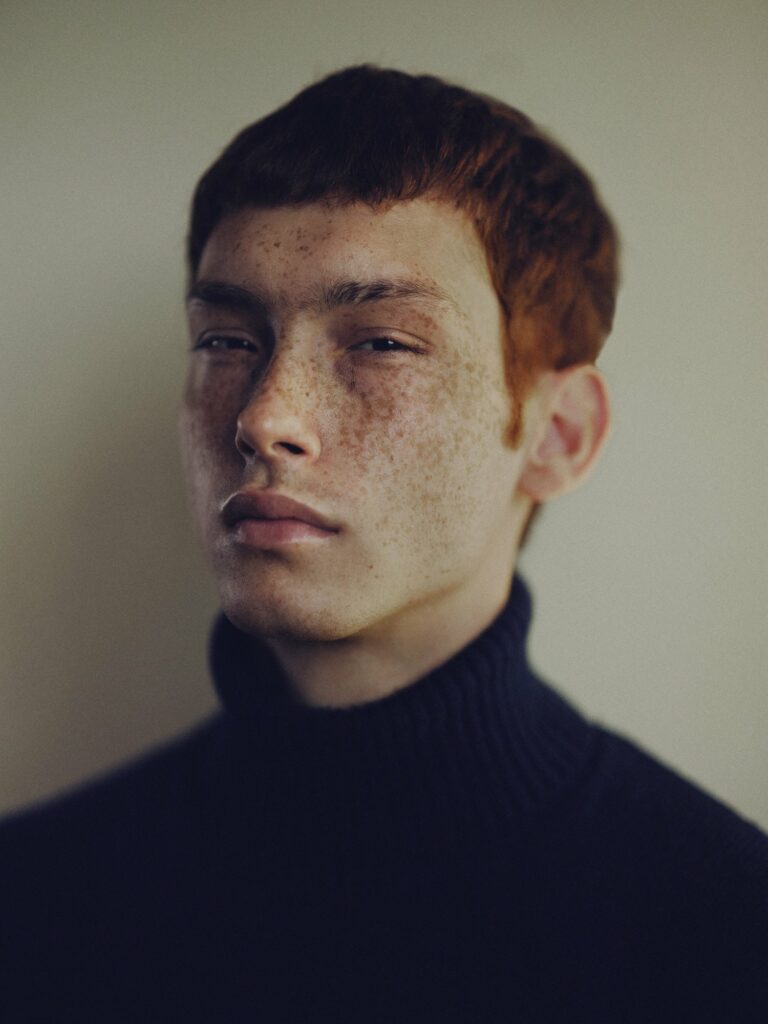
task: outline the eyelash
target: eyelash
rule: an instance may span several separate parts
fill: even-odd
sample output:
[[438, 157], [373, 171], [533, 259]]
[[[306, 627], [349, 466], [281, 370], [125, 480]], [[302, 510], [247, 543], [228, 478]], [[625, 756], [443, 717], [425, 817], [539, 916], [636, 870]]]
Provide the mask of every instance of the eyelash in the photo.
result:
[[388, 342], [399, 347], [396, 349], [390, 349], [376, 354], [387, 354], [399, 351], [408, 351], [415, 352], [415, 349], [395, 339], [388, 336], [380, 336], [367, 339], [352, 346], [353, 349], [358, 348], [360, 345], [371, 344], [378, 342]]
[[[200, 340], [193, 347], [193, 351], [201, 350], [228, 351], [238, 350], [245, 351], [255, 350], [253, 344], [246, 339], [235, 336], [217, 335]], [[396, 348], [374, 353], [381, 355], [395, 354], [400, 351], [408, 351], [416, 353], [418, 350], [388, 336], [380, 336], [367, 339], [352, 346], [352, 349], [357, 349], [360, 345], [371, 344], [378, 342], [386, 342], [399, 346]], [[215, 344], [223, 342], [227, 344]]]
[[[193, 351], [204, 350], [224, 351], [243, 350], [247, 351], [253, 348], [252, 343], [246, 339], [235, 336], [217, 335], [202, 339], [193, 345]], [[226, 345], [217, 344], [225, 341]]]

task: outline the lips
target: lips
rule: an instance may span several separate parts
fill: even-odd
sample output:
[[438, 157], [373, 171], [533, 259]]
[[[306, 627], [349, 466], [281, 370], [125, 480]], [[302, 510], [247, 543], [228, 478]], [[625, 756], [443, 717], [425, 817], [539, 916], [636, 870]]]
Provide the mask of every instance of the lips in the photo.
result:
[[243, 490], [235, 493], [229, 497], [222, 507], [221, 516], [225, 525], [231, 528], [241, 521], [247, 519], [276, 520], [297, 520], [331, 532], [338, 532], [339, 528], [311, 507], [284, 495], [263, 490]]

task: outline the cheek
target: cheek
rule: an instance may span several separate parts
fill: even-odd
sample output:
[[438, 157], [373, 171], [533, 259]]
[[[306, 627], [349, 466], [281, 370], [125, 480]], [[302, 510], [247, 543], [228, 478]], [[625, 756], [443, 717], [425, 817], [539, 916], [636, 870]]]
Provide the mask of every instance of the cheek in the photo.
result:
[[189, 371], [183, 400], [180, 423], [181, 439], [184, 462], [190, 482], [194, 485], [200, 485], [199, 474], [212, 464], [216, 466], [238, 461], [234, 443], [242, 385], [232, 375], [219, 375], [215, 381], [202, 379], [202, 374], [193, 366]]
[[434, 520], [444, 515], [452, 516], [457, 504], [463, 506], [462, 491], [467, 481], [476, 479], [478, 463], [483, 457], [478, 445], [488, 446], [493, 433], [493, 418], [471, 378], [457, 381], [454, 368], [449, 367], [430, 378], [400, 374], [386, 391], [378, 387], [375, 399], [367, 399], [363, 390], [357, 391], [360, 402], [356, 416], [340, 428], [339, 450], [343, 450], [363, 495], [370, 498], [383, 525], [388, 516], [396, 516], [400, 529], [408, 529], [408, 523], [423, 531], [425, 514]]
[[396, 461], [401, 489], [407, 477], [412, 509], [419, 514], [423, 526], [425, 514], [429, 519], [430, 530], [435, 538], [441, 536], [449, 543], [465, 544], [464, 531], [480, 528], [506, 492], [511, 460], [502, 442], [508, 407], [505, 393], [500, 392], [496, 378], [487, 368], [474, 366], [470, 360], [465, 360], [433, 383], [416, 409], [409, 412], [406, 406], [401, 417]]

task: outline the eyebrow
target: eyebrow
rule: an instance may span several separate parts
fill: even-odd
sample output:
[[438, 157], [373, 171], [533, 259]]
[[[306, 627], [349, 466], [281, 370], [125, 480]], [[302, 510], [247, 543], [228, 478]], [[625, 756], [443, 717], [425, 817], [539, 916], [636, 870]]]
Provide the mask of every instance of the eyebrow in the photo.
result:
[[[409, 279], [376, 279], [368, 281], [348, 280], [339, 280], [318, 288], [308, 301], [301, 303], [301, 307], [326, 312], [342, 306], [357, 305], [385, 300], [414, 298], [428, 301], [433, 304], [446, 305], [461, 315], [461, 311], [452, 297], [434, 283]], [[263, 316], [269, 305], [266, 296], [256, 291], [226, 282], [203, 279], [191, 285], [186, 297], [187, 303], [197, 302]]]

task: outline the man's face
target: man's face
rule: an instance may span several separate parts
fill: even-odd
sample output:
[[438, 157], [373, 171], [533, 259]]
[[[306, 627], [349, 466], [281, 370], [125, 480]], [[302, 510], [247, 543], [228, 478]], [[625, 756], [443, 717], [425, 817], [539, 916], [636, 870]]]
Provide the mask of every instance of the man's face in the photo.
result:
[[[504, 382], [501, 309], [489, 276], [481, 243], [464, 215], [443, 203], [421, 199], [374, 210], [362, 205], [287, 207], [243, 210], [220, 223], [205, 246], [189, 308], [191, 351], [181, 424], [185, 463], [195, 516], [219, 583], [223, 609], [238, 626], [256, 635], [330, 641], [383, 630], [415, 608], [470, 596], [481, 575], [512, 569], [518, 532], [528, 504], [515, 490], [525, 455], [504, 445], [511, 404]], [[254, 542], [222, 519], [221, 508], [234, 492], [277, 491], [310, 506], [336, 525], [337, 532], [301, 540]]]

